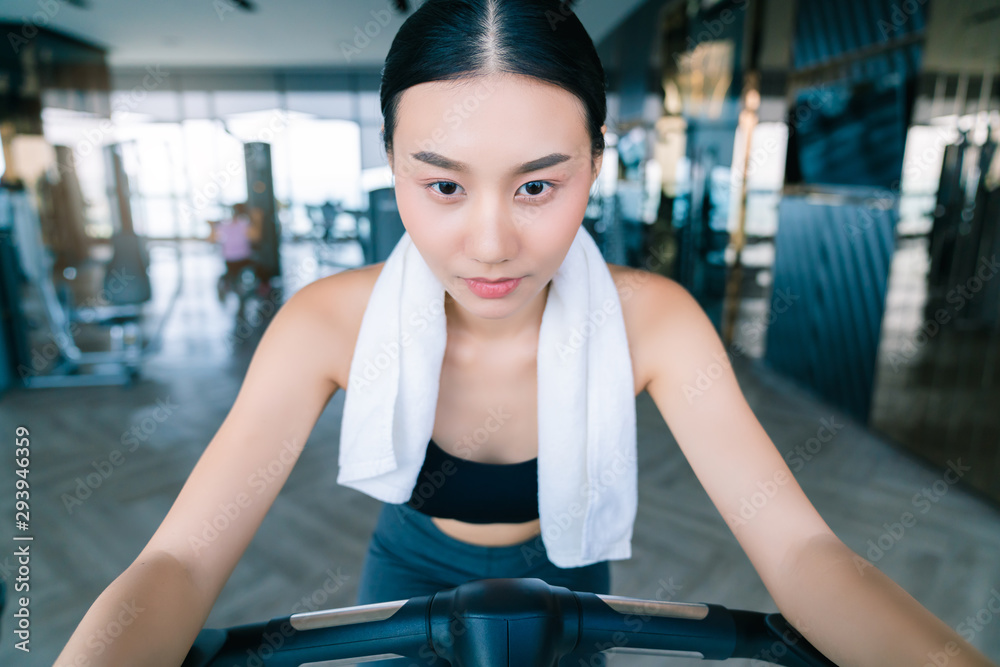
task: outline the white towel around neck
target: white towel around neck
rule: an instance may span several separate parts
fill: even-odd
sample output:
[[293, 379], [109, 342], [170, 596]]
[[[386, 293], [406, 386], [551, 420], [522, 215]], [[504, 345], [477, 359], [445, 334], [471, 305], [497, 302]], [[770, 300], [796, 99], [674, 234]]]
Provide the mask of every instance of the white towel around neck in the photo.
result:
[[[538, 500], [542, 539], [549, 560], [561, 568], [578, 567], [604, 560], [629, 559], [637, 502], [636, 418], [633, 373], [619, 295], [608, 267], [591, 235], [581, 226], [563, 262], [552, 279], [540, 327], [537, 357], [538, 405]], [[405, 504], [415, 487], [433, 431], [446, 338], [443, 285], [431, 271], [406, 232], [395, 246], [377, 279], [363, 317], [351, 365], [341, 427], [338, 484], [356, 489], [386, 503]]]

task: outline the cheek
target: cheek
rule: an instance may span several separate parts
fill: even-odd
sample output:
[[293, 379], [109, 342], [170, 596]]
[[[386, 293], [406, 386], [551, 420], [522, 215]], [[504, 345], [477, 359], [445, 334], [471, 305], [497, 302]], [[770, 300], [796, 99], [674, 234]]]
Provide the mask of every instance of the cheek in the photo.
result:
[[585, 179], [579, 179], [576, 183], [570, 184], [560, 203], [556, 226], [560, 239], [560, 244], [567, 250], [575, 238], [582, 224], [588, 202], [589, 186]]
[[395, 191], [396, 201], [398, 210], [404, 227], [413, 242], [425, 257], [428, 250], [426, 239], [431, 234], [432, 224], [432, 217], [420, 201], [418, 194], [414, 192], [412, 187], [407, 186], [401, 187], [398, 182]]
[[405, 226], [409, 229], [411, 224], [415, 227], [421, 224], [427, 216], [426, 207], [421, 200], [419, 189], [408, 183], [401, 183], [397, 181], [394, 191], [397, 207], [403, 220]]
[[439, 247], [448, 244], [442, 236], [442, 231], [448, 227], [442, 224], [443, 218], [440, 207], [436, 207], [419, 185], [411, 184], [401, 184], [397, 182], [395, 193], [397, 207], [403, 224], [413, 241], [421, 248]]
[[422, 190], [421, 186], [407, 183], [403, 184], [397, 181], [395, 192], [397, 205], [403, 224], [411, 239], [427, 262], [432, 266], [439, 265], [447, 265], [449, 257], [454, 253], [455, 241], [443, 232], [455, 227], [442, 224], [442, 216], [439, 207], [435, 207]]
[[588, 176], [582, 176], [574, 180], [572, 186], [572, 194], [571, 198], [574, 204], [576, 212], [582, 220], [583, 215], [586, 209], [589, 198], [591, 183]]
[[537, 235], [542, 238], [571, 243], [583, 220], [587, 205], [589, 189], [585, 182], [582, 187], [578, 179], [563, 185], [558, 194], [548, 205], [525, 207], [519, 211], [522, 232], [531, 235]]

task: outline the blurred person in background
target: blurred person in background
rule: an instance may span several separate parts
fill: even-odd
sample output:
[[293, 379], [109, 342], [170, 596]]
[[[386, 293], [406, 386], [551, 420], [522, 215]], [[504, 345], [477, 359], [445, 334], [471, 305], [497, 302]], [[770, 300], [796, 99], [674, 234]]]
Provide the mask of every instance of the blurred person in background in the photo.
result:
[[243, 269], [250, 267], [259, 278], [260, 274], [254, 259], [255, 245], [262, 237], [262, 222], [256, 210], [251, 211], [245, 203], [238, 203], [233, 206], [231, 217], [220, 221], [209, 221], [212, 228], [208, 240], [213, 243], [219, 243], [225, 264], [225, 272], [221, 275], [217, 284], [219, 300], [224, 301], [227, 293], [233, 291]]

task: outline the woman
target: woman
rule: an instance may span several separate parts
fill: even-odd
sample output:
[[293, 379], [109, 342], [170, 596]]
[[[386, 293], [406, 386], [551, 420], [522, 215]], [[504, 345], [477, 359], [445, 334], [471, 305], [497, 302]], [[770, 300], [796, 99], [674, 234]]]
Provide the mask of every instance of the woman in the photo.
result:
[[224, 220], [210, 222], [211, 228], [208, 242], [220, 244], [226, 269], [217, 282], [218, 299], [223, 302], [227, 293], [232, 290], [239, 278], [240, 271], [248, 267], [255, 268], [253, 246], [262, 239], [262, 223], [257, 209], [252, 216], [246, 202], [234, 204], [231, 217]]
[[[538, 452], [534, 354], [551, 278], [562, 264], [582, 220], [588, 195], [601, 167], [605, 113], [604, 74], [592, 43], [576, 17], [555, 1], [429, 0], [403, 24], [386, 60], [381, 91], [386, 153], [393, 171], [399, 212], [416, 248], [446, 289], [447, 342], [433, 436], [438, 448], [427, 452], [459, 468], [451, 480], [472, 480], [474, 463], [493, 480], [531, 462]], [[841, 665], [922, 665], [943, 654], [950, 665], [984, 666], [992, 663], [883, 574], [844, 545], [816, 512], [749, 408], [729, 368], [695, 401], [689, 401], [681, 387], [726, 353], [714, 329], [693, 298], [676, 283], [648, 272], [610, 265], [621, 299], [637, 393], [648, 390], [720, 514], [739, 518], [741, 504], [763, 485], [775, 491], [752, 519], [728, 523], [783, 614], [820, 650]], [[88, 652], [85, 639], [114, 618], [124, 600], [144, 609], [106, 651], [88, 664], [178, 665], [290, 471], [290, 464], [263, 486], [253, 473], [274, 460], [294, 461], [328, 400], [347, 380], [362, 316], [381, 264], [321, 279], [298, 292], [280, 310], [263, 337], [232, 410], [202, 456], [165, 519], [137, 559], [94, 603], [64, 650], [59, 665]], [[537, 519], [523, 520], [524, 494], [512, 492], [486, 523], [440, 516], [449, 508], [434, 507], [434, 495], [411, 498], [412, 505], [385, 506], [364, 564], [358, 600], [371, 601], [428, 593], [475, 576], [536, 576], [580, 590], [609, 591], [607, 561], [563, 571], [546, 561]], [[460, 443], [497, 406], [525, 418], [504, 423], [484, 444], [463, 449]], [[485, 298], [464, 278], [520, 277], [518, 287], [501, 298]], [[199, 538], [203, 525], [234, 504], [241, 509], [226, 529], [210, 540]], [[512, 552], [533, 544], [538, 558], [511, 558]]]

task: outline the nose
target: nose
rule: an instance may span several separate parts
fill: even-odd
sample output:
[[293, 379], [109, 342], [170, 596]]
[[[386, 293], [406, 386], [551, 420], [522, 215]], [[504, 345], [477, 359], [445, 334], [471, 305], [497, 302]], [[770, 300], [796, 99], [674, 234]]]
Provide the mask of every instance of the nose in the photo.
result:
[[519, 232], [510, 209], [495, 197], [483, 197], [478, 206], [472, 207], [470, 212], [472, 216], [467, 225], [466, 249], [468, 256], [483, 264], [498, 264], [516, 257], [521, 243]]

